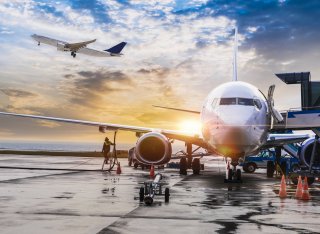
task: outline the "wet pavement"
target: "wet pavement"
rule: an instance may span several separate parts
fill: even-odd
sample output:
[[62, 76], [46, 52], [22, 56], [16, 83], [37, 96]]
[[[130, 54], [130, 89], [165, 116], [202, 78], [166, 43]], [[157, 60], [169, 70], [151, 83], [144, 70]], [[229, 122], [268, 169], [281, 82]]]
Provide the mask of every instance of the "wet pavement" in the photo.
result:
[[[280, 200], [276, 194], [280, 181], [276, 179], [267, 179], [263, 169], [254, 174], [243, 174], [244, 183], [240, 184], [225, 184], [223, 180], [225, 174], [223, 161], [219, 160], [205, 159], [206, 170], [199, 175], [179, 176], [177, 169], [167, 169], [159, 171], [163, 174], [164, 187], [169, 187], [171, 195], [169, 204], [164, 202], [164, 197], [157, 197], [153, 205], [149, 206], [139, 203], [138, 194], [141, 184], [150, 177], [148, 172], [123, 166], [121, 175], [98, 171], [102, 163], [102, 158], [60, 157], [5, 155], [0, 155], [0, 227], [1, 233], [185, 233], [313, 233], [320, 232], [320, 184], [316, 183], [310, 187], [310, 191], [312, 199], [306, 202], [290, 198], [294, 192], [294, 187], [289, 186], [289, 198]], [[126, 165], [126, 160], [122, 159], [122, 165]]]

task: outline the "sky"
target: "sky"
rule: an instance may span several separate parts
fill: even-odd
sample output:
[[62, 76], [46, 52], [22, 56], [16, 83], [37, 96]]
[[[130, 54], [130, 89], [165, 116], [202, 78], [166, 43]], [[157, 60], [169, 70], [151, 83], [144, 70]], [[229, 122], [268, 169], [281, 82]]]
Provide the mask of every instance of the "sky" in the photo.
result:
[[[276, 84], [275, 105], [278, 109], [283, 110], [300, 106], [300, 90], [298, 85], [286, 85], [275, 77], [274, 73], [310, 71], [314, 81], [320, 80], [320, 39], [320, 2], [316, 0], [266, 0], [262, 1], [194, 0], [188, 1], [158, 0], [112, 0], [108, 1], [96, 0], [41, 1], [33, 0], [0, 0], [0, 110], [5, 111], [77, 119], [169, 129], [180, 129], [184, 121], [197, 121], [199, 116], [192, 114], [175, 112], [153, 108], [153, 104], [193, 110], [200, 110], [206, 96], [213, 88], [232, 79], [232, 55], [234, 26], [239, 28], [238, 79], [253, 84], [266, 94], [269, 86]], [[104, 136], [95, 127], [91, 127], [9, 117], [0, 117], [0, 140], [78, 141], [101, 141]], [[70, 42], [79, 42], [94, 39], [98, 40], [87, 47], [104, 50], [122, 41], [129, 42], [123, 50], [124, 56], [108, 58], [92, 57], [79, 54], [73, 59], [69, 53], [58, 52], [56, 48], [45, 45], [39, 45], [29, 36], [34, 33]], [[119, 137], [122, 142], [135, 142], [134, 134], [121, 133]]]

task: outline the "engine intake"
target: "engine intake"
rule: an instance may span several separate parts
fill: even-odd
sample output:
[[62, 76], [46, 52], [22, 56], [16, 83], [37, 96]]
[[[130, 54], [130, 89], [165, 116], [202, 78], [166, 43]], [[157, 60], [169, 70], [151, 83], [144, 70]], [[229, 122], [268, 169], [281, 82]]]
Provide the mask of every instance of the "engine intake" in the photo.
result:
[[[301, 161], [304, 165], [309, 166], [312, 154], [314, 143], [315, 139], [314, 138], [310, 138], [306, 140], [302, 143], [301, 149], [299, 155], [299, 157]], [[318, 140], [317, 147], [316, 151], [315, 160], [319, 159], [320, 153], [320, 140]]]
[[141, 163], [148, 165], [162, 165], [170, 161], [172, 152], [172, 149], [171, 144], [167, 138], [163, 135], [159, 133], [154, 132], [150, 132], [145, 134], [138, 139], [135, 149], [135, 153], [137, 160]]

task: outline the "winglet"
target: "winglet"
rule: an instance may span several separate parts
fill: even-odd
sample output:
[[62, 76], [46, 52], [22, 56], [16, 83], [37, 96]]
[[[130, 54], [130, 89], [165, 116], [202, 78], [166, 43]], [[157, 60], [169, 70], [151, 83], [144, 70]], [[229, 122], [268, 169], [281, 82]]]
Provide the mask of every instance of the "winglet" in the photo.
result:
[[233, 63], [233, 81], [237, 81], [238, 80], [237, 73], [237, 60], [238, 44], [238, 30], [236, 26], [235, 28], [234, 42], [234, 46]]
[[108, 49], [104, 50], [105, 51], [106, 51], [112, 54], [120, 54], [122, 50], [126, 45], [127, 44], [126, 42], [122, 42]]

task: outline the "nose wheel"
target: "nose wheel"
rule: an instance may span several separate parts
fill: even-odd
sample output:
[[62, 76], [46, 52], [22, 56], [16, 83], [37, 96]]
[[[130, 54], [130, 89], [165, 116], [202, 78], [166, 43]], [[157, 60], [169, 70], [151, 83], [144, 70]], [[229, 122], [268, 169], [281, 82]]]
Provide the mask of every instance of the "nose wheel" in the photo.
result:
[[226, 183], [242, 183], [242, 174], [241, 169], [237, 169], [238, 162], [231, 162], [232, 169], [231, 167], [230, 169], [230, 165], [228, 162], [226, 177], [224, 181]]
[[76, 53], [73, 51], [72, 50], [71, 55], [74, 59], [76, 57]]

